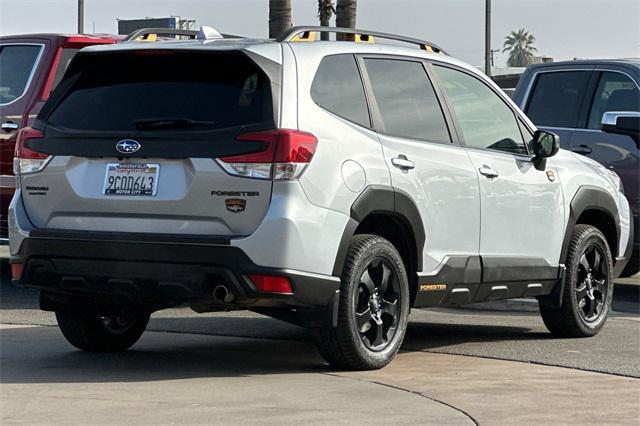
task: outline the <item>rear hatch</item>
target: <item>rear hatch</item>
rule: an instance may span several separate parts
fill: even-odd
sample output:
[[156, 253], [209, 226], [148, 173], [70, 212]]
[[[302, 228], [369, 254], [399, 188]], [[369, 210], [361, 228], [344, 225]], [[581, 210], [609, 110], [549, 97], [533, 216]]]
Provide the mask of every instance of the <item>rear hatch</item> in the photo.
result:
[[43, 169], [21, 175], [20, 182], [24, 204], [30, 220], [38, 228], [75, 230], [197, 235], [238, 236], [251, 234], [263, 219], [270, 202], [272, 183], [270, 178], [257, 179], [230, 175], [215, 159], [221, 157], [242, 155], [262, 150], [264, 142], [238, 139], [238, 135], [275, 128], [270, 79], [257, 64], [240, 51], [211, 51], [150, 49], [79, 53], [56, 90], [42, 110], [34, 127], [41, 132], [25, 142], [28, 148], [50, 156]]

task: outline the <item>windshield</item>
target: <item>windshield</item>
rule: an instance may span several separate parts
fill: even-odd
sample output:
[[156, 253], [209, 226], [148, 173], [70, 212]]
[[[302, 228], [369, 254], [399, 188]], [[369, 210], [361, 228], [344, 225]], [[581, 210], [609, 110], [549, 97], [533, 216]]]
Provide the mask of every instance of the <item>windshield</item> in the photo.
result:
[[61, 101], [47, 118], [48, 123], [57, 127], [84, 130], [151, 130], [220, 128], [273, 121], [272, 104], [269, 82], [266, 76], [249, 58], [238, 52], [224, 53], [207, 52], [149, 50], [79, 55], [65, 76], [68, 84], [60, 84], [69, 87]]

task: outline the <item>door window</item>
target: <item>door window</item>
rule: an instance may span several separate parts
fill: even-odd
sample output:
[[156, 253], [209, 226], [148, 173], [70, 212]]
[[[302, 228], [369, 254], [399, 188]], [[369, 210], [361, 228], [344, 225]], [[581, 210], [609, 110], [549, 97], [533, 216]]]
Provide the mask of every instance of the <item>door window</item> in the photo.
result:
[[447, 67], [435, 66], [436, 73], [441, 81], [452, 107], [467, 146], [503, 151], [518, 154], [526, 154], [527, 152], [516, 118], [513, 112], [499, 96], [485, 84], [478, 79], [467, 74]]
[[42, 45], [6, 45], [0, 47], [0, 105], [9, 103], [19, 98], [26, 92], [28, 83], [36, 64], [38, 56], [42, 48]]
[[323, 58], [319, 66], [311, 88], [311, 97], [318, 105], [335, 114], [348, 120], [366, 127], [370, 127], [370, 120], [363, 86], [354, 55], [349, 54], [333, 55]]
[[640, 97], [638, 87], [627, 75], [615, 72], [602, 72], [594, 97], [594, 100], [589, 114], [588, 125], [588, 129], [600, 129], [602, 117], [605, 112], [612, 111], [640, 111]]
[[385, 134], [404, 138], [424, 140], [434, 142], [447, 143], [451, 141], [443, 112], [422, 63], [418, 62], [387, 59], [364, 59], [374, 95], [381, 114]]
[[528, 117], [538, 126], [573, 128], [582, 127], [578, 122], [583, 99], [591, 73], [590, 71], [568, 71], [564, 72], [549, 72], [539, 74], [532, 89], [531, 96], [526, 111]]

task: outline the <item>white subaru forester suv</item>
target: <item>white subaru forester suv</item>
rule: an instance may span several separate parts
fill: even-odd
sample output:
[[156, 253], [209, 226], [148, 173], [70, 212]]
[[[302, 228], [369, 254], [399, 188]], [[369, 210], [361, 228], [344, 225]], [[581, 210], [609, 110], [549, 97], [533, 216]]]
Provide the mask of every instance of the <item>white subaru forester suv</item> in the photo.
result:
[[[410, 308], [459, 305], [495, 299], [537, 297], [546, 327], [556, 336], [593, 336], [603, 327], [611, 305], [614, 278], [627, 263], [632, 245], [629, 207], [618, 176], [584, 157], [559, 149], [556, 135], [536, 130], [529, 120], [487, 77], [426, 41], [369, 31], [297, 26], [275, 40], [225, 38], [209, 27], [192, 40], [98, 46], [80, 50], [32, 127], [21, 130], [14, 159], [19, 186], [10, 208], [10, 249], [14, 284], [40, 290], [40, 308], [55, 312], [62, 333], [75, 347], [90, 351], [123, 351], [139, 339], [153, 311], [185, 304], [198, 312], [232, 309], [247, 309], [315, 329], [320, 353], [332, 366], [357, 369], [381, 368], [392, 360], [404, 339]], [[336, 34], [341, 41], [318, 41], [320, 32]]]

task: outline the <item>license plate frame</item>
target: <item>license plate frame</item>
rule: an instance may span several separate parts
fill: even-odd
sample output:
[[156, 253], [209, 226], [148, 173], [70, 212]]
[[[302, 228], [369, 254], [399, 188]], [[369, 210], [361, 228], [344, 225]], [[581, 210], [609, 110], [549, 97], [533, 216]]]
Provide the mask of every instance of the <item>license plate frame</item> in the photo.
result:
[[[102, 194], [106, 196], [145, 197], [154, 197], [157, 193], [160, 165], [156, 163], [146, 163], [125, 162], [121, 163], [110, 163], [106, 164], [105, 173], [105, 177], [102, 189]], [[110, 177], [115, 178], [110, 181]]]

